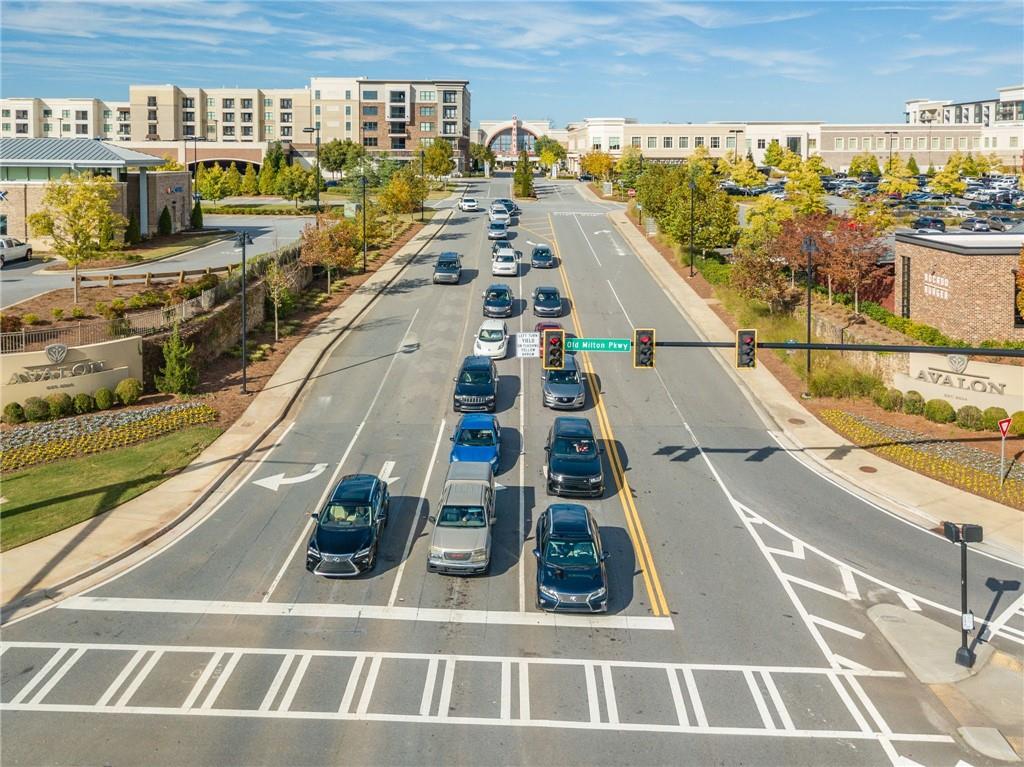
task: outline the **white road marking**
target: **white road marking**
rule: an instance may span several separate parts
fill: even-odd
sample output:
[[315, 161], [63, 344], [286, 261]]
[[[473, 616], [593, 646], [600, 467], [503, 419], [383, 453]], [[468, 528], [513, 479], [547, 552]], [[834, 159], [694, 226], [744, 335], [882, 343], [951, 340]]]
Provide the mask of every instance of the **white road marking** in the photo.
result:
[[436, 656], [428, 661], [428, 666], [422, 694], [419, 712], [421, 716], [429, 716], [433, 697], [433, 693], [436, 685], [436, 678], [439, 660]]
[[117, 709], [121, 708], [127, 705], [163, 655], [164, 650], [158, 648], [150, 656], [112, 708]]
[[860, 710], [853, 701], [838, 675], [830, 674], [828, 678], [854, 720], [861, 732], [866, 733], [871, 732], [871, 728], [862, 714]]
[[423, 509], [426, 502], [428, 486], [437, 457], [446, 424], [445, 418], [440, 423], [435, 443], [419, 495], [419, 501], [416, 507], [403, 553], [402, 560], [398, 566], [387, 604], [388, 608], [395, 608], [395, 603], [397, 599], [399, 588], [405, 568], [411, 554], [419, 519], [423, 513]]
[[301, 653], [299, 662], [286, 690], [278, 707], [278, 711], [288, 711], [292, 703], [307, 669], [313, 656], [309, 653]]
[[855, 671], [864, 671], [868, 669], [861, 664], [851, 660], [839, 654], [835, 654], [835, 658], [840, 666]]
[[921, 611], [921, 607], [913, 597], [907, 592], [901, 590], [896, 592], [898, 597], [909, 610], [918, 612]]
[[253, 484], [270, 490], [276, 493], [279, 489], [281, 485], [290, 485], [302, 483], [316, 478], [326, 470], [328, 464], [324, 463], [319, 463], [314, 465], [312, 470], [304, 474], [293, 477], [287, 477], [283, 472], [268, 477], [253, 481]]
[[606, 280], [607, 283], [627, 322], [630, 329], [635, 328], [623, 304], [613, 286], [610, 280]]
[[211, 710], [213, 706], [230, 677], [231, 674], [243, 655], [243, 651], [234, 651], [218, 675], [208, 694], [199, 708], [203, 710]]
[[609, 724], [614, 725], [619, 725], [619, 717], [611, 668], [610, 663], [601, 664], [602, 676], [607, 715]]
[[586, 686], [586, 690], [589, 712], [590, 722], [597, 723], [601, 722], [599, 704], [596, 686], [596, 680], [593, 663], [586, 663], [584, 667]]
[[343, 695], [340, 703], [339, 712], [343, 714], [348, 713], [357, 687], [362, 668], [366, 659], [366, 655], [360, 654], [355, 657], [354, 663], [349, 675]]
[[794, 724], [771, 674], [763, 671], [760, 674], [784, 729], [791, 730], [795, 729]]
[[396, 463], [395, 461], [385, 461], [379, 475], [380, 480], [386, 484], [390, 482], [398, 480], [402, 478], [396, 476], [392, 476], [392, 473], [395, 467]]
[[[863, 632], [846, 626], [811, 614], [809, 617], [811, 623], [852, 637], [856, 639], [863, 639], [865, 635]], [[830, 655], [834, 658], [834, 654], [830, 651]]]
[[437, 719], [443, 721], [449, 719], [449, 713], [453, 684], [454, 673], [456, 661], [455, 657], [448, 657], [445, 662], [444, 673], [442, 680], [438, 709]]
[[689, 726], [690, 722], [687, 714], [683, 697], [679, 683], [677, 668], [666, 668], [666, 672], [679, 726]]
[[28, 702], [30, 704], [37, 704], [42, 702], [49, 693], [72, 668], [82, 655], [86, 652], [86, 648], [79, 647], [67, 659], [38, 690]]
[[294, 653], [288, 653], [283, 658], [272, 682], [258, 710], [265, 711], [270, 710], [285, 679], [296, 654]]
[[121, 612], [212, 615], [240, 615], [270, 617], [306, 617], [367, 620], [415, 621], [442, 623], [535, 626], [570, 628], [673, 631], [674, 625], [671, 617], [616, 615], [584, 615], [532, 612], [477, 610], [327, 603], [307, 603], [158, 599], [117, 597], [92, 597], [74, 596], [59, 604], [60, 609]]
[[500, 713], [500, 718], [505, 721], [511, 720], [511, 684], [512, 662], [507, 660], [502, 662], [501, 667]]
[[682, 671], [687, 689], [687, 691], [698, 727], [705, 728], [709, 727], [708, 721], [706, 716], [695, 680], [692, 668], [683, 668]]
[[[140, 649], [135, 652], [133, 656], [106, 690], [95, 705], [98, 707], [105, 707], [125, 682], [135, 668], [141, 662], [147, 651]], [[201, 683], [205, 684], [206, 678], [201, 677], [197, 685]]]
[[848, 594], [823, 586], [815, 582], [787, 574], [783, 574], [784, 579], [789, 582], [827, 595], [843, 601], [849, 601]]
[[[599, 266], [602, 266], [601, 262], [597, 254], [585, 232], [579, 219], [578, 215], [574, 215], [575, 220], [595, 260]], [[599, 216], [604, 214], [595, 214]]]
[[848, 599], [853, 600], [860, 600], [861, 598], [852, 570], [846, 566], [841, 566], [839, 569], [843, 584], [845, 593]]
[[357, 707], [356, 713], [361, 716], [366, 714], [372, 697], [381, 663], [381, 656], [377, 655], [372, 658], [367, 675]]
[[[317, 510], [322, 508], [328, 496], [335, 486], [345, 463], [353, 447], [366, 424], [375, 405], [385, 385], [389, 379], [392, 368], [399, 356], [419, 312], [417, 308], [393, 355], [373, 397], [366, 409], [364, 417], [353, 434], [348, 445], [326, 485], [320, 498], [313, 508]], [[312, 517], [307, 517], [299, 536], [261, 600], [268, 603], [300, 547], [307, 540], [313, 521]]]
[[[519, 487], [518, 500], [519, 509], [518, 528], [518, 541], [516, 563], [517, 576], [518, 608], [520, 612], [525, 612], [525, 546], [527, 535], [525, 528], [525, 472], [526, 450], [525, 419], [527, 380], [525, 373], [525, 358], [519, 356], [520, 370], [520, 388], [518, 396], [519, 416], [520, 453], [517, 460], [518, 466]], [[524, 332], [524, 312], [520, 312], [520, 333]], [[524, 295], [522, 285], [522, 270], [520, 270], [519, 281], [519, 295]]]
[[11, 704], [21, 704], [31, 691], [40, 683], [72, 648], [66, 646], [64, 647], [59, 647], [53, 656], [51, 656], [38, 672], [33, 676], [11, 701]]
[[763, 724], [766, 729], [775, 729], [775, 725], [768, 710], [767, 704], [753, 673], [749, 670], [745, 670], [743, 674]]
[[1010, 605], [993, 621], [987, 625], [987, 636], [986, 641], [990, 642], [997, 635], [1004, 630], [1007, 622], [1016, 614], [1024, 614], [1024, 593]]
[[530, 698], [529, 673], [529, 661], [518, 661], [519, 710], [519, 721], [527, 721], [531, 720]]
[[776, 556], [783, 556], [801, 560], [805, 560], [805, 550], [802, 542], [794, 539], [791, 543], [791, 550], [787, 551], [780, 549], [767, 546], [765, 550]]

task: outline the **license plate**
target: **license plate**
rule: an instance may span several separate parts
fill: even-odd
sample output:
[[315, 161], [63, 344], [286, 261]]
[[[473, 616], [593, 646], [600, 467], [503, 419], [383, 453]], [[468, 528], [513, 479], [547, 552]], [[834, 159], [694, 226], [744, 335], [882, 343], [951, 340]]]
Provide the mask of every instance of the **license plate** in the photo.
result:
[[447, 553], [446, 558], [450, 560], [456, 560], [460, 561], [464, 560], [468, 560], [470, 556], [468, 552], [457, 552], [453, 553]]

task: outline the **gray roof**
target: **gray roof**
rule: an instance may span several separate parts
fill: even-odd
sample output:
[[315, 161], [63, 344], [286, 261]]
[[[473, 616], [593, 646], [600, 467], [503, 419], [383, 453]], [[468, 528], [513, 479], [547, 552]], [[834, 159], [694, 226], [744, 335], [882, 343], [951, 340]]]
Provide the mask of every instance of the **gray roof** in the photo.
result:
[[897, 243], [906, 243], [962, 255], [1016, 255], [1024, 245], [1024, 231], [996, 232], [976, 232], [959, 230], [940, 234], [918, 234], [914, 232], [897, 232], [895, 236]]
[[116, 168], [141, 167], [155, 167], [164, 164], [164, 158], [145, 154], [93, 139], [23, 138], [2, 138], [0, 142], [0, 164], [10, 167]]

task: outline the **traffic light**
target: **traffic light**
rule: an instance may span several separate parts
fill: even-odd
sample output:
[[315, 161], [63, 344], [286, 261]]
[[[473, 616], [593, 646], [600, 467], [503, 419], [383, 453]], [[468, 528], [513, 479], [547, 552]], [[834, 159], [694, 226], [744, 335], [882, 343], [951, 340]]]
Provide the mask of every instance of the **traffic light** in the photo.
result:
[[644, 329], [634, 329], [633, 344], [633, 368], [655, 368], [655, 329], [651, 328]]
[[736, 368], [752, 368], [756, 367], [756, 359], [757, 329], [740, 329], [736, 331]]
[[545, 329], [543, 332], [543, 341], [542, 364], [543, 368], [547, 370], [560, 370], [564, 368], [564, 341], [565, 331], [561, 329]]

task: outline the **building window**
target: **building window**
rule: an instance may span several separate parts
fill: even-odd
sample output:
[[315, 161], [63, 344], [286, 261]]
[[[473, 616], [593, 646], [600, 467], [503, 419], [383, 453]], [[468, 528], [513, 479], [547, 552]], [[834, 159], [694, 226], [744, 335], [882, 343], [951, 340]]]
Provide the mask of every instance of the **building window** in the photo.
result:
[[320, 116], [321, 114], [321, 109], [320, 105], [316, 105], [314, 109], [314, 112], [316, 116]]
[[[88, 125], [82, 124], [78, 124], [80, 125], [76, 125], [76, 135], [88, 135], [89, 131], [88, 130]], [[26, 127], [26, 131], [27, 133], [27, 124]]]
[[112, 125], [109, 123], [104, 123], [103, 126], [103, 130], [104, 134], [107, 134], [111, 133], [112, 129]]
[[939, 137], [933, 137], [931, 143], [931, 148], [937, 151], [940, 147], [940, 141]]
[[0, 214], [0, 235], [8, 235], [8, 220], [6, 214]]
[[[766, 149], [767, 144], [767, 140], [764, 138], [757, 138], [757, 149]], [[837, 139], [837, 149], [841, 149], [841, 143], [842, 139]]]
[[947, 135], [944, 139], [944, 145], [946, 150], [952, 150], [953, 146], [953, 138]]
[[150, 109], [152, 110], [148, 110], [148, 121], [155, 121], [158, 119], [157, 114], [157, 110]]
[[391, 137], [391, 149], [400, 150], [404, 150], [406, 147], [406, 141], [404, 137]]
[[191, 125], [184, 125], [183, 128], [183, 135], [187, 136], [191, 136], [195, 135], [195, 126]]
[[[43, 132], [48, 133], [52, 131], [52, 123], [43, 123]], [[10, 131], [10, 123], [4, 123], [3, 131]]]
[[599, 138], [592, 143], [592, 150], [596, 151], [600, 151], [602, 148], [602, 144]]
[[344, 95], [345, 100], [351, 100], [351, 90], [345, 90]]
[[362, 114], [368, 116], [374, 116], [378, 115], [379, 106], [368, 106], [364, 105], [362, 108]]
[[226, 125], [222, 127], [222, 132], [225, 137], [229, 136], [233, 137], [235, 134], [235, 127], [232, 125]]
[[314, 91], [314, 100], [320, 100], [321, 98], [321, 93], [319, 89], [315, 90]]
[[424, 148], [432, 145], [434, 141], [434, 137], [421, 137], [419, 143], [419, 145]]
[[251, 137], [253, 134], [253, 130], [252, 126], [242, 126], [241, 131], [241, 135]]
[[436, 107], [432, 106], [421, 106], [419, 109], [419, 113], [421, 117], [431, 117], [435, 116], [436, 112]]
[[974, 149], [979, 149], [980, 147], [980, 138], [979, 136], [976, 136], [972, 137], [972, 145]]
[[274, 135], [274, 127], [272, 126], [266, 126], [264, 130], [266, 137], [270, 137]]
[[362, 126], [362, 130], [366, 132], [376, 132], [378, 129], [378, 122], [374, 121], [363, 121]]
[[657, 148], [657, 137], [653, 136], [647, 136], [647, 146], [649, 149], [653, 149]]
[[[28, 134], [28, 127], [27, 123], [16, 123], [16, 134]], [[87, 126], [77, 126], [80, 128], [84, 128]]]
[[720, 148], [720, 136], [710, 136], [710, 148], [715, 149]]
[[234, 123], [234, 112], [226, 112], [222, 114], [222, 121], [225, 123]]
[[917, 137], [917, 147], [919, 150], [927, 148], [927, 141], [926, 137]]
[[157, 125], [153, 124], [149, 124], [151, 125], [148, 125], [148, 135], [153, 136], [157, 135]]
[[641, 144], [641, 137], [637, 136], [633, 136], [631, 139], [631, 146], [640, 148]]
[[704, 146], [704, 136], [695, 136], [694, 139], [694, 146], [695, 148]]
[[903, 137], [903, 150], [911, 150], [913, 147], [913, 139], [910, 137]]
[[444, 119], [457, 119], [457, 111], [455, 107], [444, 107], [443, 110], [443, 115], [442, 115]]
[[405, 120], [406, 118], [405, 107], [397, 107], [391, 106], [388, 118], [390, 120]]
[[147, 106], [152, 107], [157, 106], [157, 96], [147, 96]]
[[20, 120], [28, 120], [28, 110], [15, 110], [15, 119]]
[[[6, 132], [10, 132], [11, 128], [11, 124], [9, 123], [3, 123], [2, 126], [2, 131]], [[46, 126], [44, 126], [44, 130], [46, 130]]]
[[[62, 110], [61, 116], [65, 119], [69, 119], [70, 117], [70, 110]], [[155, 106], [155, 102], [153, 105]]]
[[194, 97], [186, 97], [182, 99], [182, 109], [194, 109]]
[[422, 132], [433, 132], [435, 128], [435, 123], [431, 122], [420, 122], [419, 125], [419, 130]]
[[210, 97], [206, 99], [208, 109], [209, 108], [211, 108], [215, 107], [216, 103], [216, 102], [215, 98]]
[[[83, 110], [76, 110], [75, 115], [75, 119], [79, 121], [86, 121], [88, 118], [88, 112]], [[26, 118], [27, 120], [27, 113]]]
[[351, 116], [352, 112], [351, 109], [351, 105], [346, 105], [345, 108], [344, 112], [346, 116]]
[[457, 91], [447, 90], [443, 92], [443, 103], [448, 104], [457, 104]]
[[442, 132], [444, 135], [448, 135], [452, 136], [457, 135], [456, 123], [443, 123], [443, 127]]
[[621, 145], [619, 137], [609, 137], [609, 150], [617, 151], [621, 149]]
[[817, 138], [808, 138], [808, 151], [813, 152], [817, 150]]
[[678, 146], [681, 149], [688, 149], [689, 145], [689, 138], [690, 137], [686, 136], [679, 137]]
[[253, 123], [253, 116], [252, 112], [241, 112], [241, 123]]
[[264, 112], [264, 120], [267, 121], [273, 121], [273, 113], [271, 112]]
[[244, 98], [240, 100], [240, 105], [241, 109], [252, 109], [253, 101], [251, 98]]
[[292, 127], [290, 126], [286, 125], [281, 127], [281, 137], [292, 137]]
[[858, 137], [850, 137], [848, 142], [848, 146], [849, 150], [853, 151], [858, 149]]
[[[112, 114], [111, 110], [107, 109], [103, 110], [103, 119], [107, 119], [111, 118]], [[45, 114], [46, 110], [44, 110], [44, 117], [50, 116]]]
[[223, 109], [234, 109], [234, 98], [224, 98], [221, 105]]
[[376, 101], [378, 98], [378, 92], [375, 90], [367, 90], [363, 92], [363, 99], [369, 101]]
[[280, 115], [280, 119], [279, 121], [283, 124], [287, 124], [292, 122], [292, 112], [281, 112]]
[[292, 110], [292, 99], [289, 98], [285, 99], [280, 99], [280, 110]]
[[1016, 135], [1011, 135], [1009, 138], [1009, 148], [1018, 148], [1019, 144], [1019, 137]]
[[958, 142], [958, 146], [961, 151], [967, 148], [967, 136], [960, 136]]
[[436, 101], [436, 91], [424, 91], [422, 90], [418, 92], [418, 101]]
[[363, 146], [370, 147], [378, 147], [378, 137], [364, 137], [362, 142]]
[[736, 149], [736, 138], [734, 135], [726, 136], [726, 149]]
[[663, 139], [662, 148], [667, 149], [673, 149], [673, 137], [669, 136], [665, 136]]
[[63, 124], [62, 122], [61, 127], [61, 132], [70, 132], [71, 128], [70, 124]]
[[406, 101], [406, 93], [403, 91], [391, 91], [389, 94], [389, 102], [393, 104], [404, 104]]
[[195, 120], [195, 113], [192, 111], [183, 112], [183, 121], [187, 123], [194, 122]]
[[998, 147], [998, 137], [996, 136], [992, 136], [991, 139], [991, 148], [993, 149], [997, 149]]
[[[11, 117], [11, 110], [9, 109], [3, 109], [2, 112], [2, 117], [7, 118]], [[48, 115], [43, 115], [46, 116], [50, 116]]]
[[263, 103], [264, 107], [271, 107], [273, 106], [273, 102], [272, 98], [264, 98]]
[[352, 124], [350, 121], [346, 121], [345, 124], [345, 131], [347, 132], [351, 132], [352, 128]]

